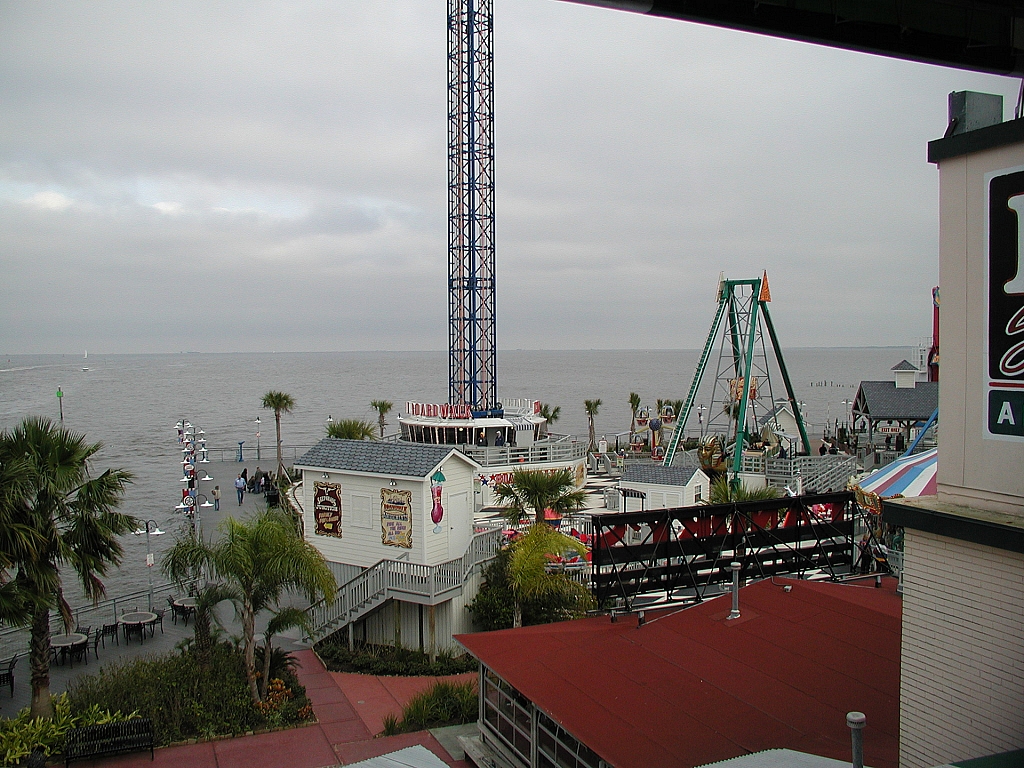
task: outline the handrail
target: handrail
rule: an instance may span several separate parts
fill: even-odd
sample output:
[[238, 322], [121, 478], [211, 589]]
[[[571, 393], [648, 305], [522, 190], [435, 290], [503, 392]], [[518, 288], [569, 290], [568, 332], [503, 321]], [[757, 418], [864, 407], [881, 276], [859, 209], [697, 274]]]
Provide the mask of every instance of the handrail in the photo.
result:
[[340, 586], [329, 602], [325, 599], [311, 605], [306, 611], [311, 619], [314, 639], [326, 628], [340, 629], [356, 620], [395, 592], [426, 597], [431, 601], [448, 592], [461, 586], [476, 566], [494, 557], [502, 538], [501, 530], [488, 530], [475, 534], [463, 556], [435, 565], [424, 565], [402, 560], [382, 559]]

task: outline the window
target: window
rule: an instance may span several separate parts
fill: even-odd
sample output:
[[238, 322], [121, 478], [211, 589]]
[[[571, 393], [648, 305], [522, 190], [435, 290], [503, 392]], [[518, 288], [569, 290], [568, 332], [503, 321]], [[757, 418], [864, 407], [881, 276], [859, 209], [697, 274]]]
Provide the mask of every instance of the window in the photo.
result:
[[488, 669], [484, 678], [484, 720], [489, 732], [526, 763], [530, 764], [531, 742], [531, 714], [532, 706], [526, 698]]
[[695, 503], [702, 501], [702, 486], [699, 484], [694, 487], [694, 499]]
[[577, 740], [542, 712], [538, 712], [538, 768], [599, 768], [602, 764], [598, 755]]

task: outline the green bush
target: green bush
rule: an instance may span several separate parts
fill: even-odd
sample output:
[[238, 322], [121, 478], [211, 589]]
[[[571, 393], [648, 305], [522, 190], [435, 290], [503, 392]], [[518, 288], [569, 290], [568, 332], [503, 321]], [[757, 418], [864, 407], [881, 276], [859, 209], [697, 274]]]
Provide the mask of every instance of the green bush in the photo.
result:
[[343, 637], [332, 636], [317, 644], [316, 651], [330, 671], [377, 675], [412, 676], [443, 676], [478, 670], [476, 659], [468, 655], [456, 656], [447, 650], [440, 651], [432, 663], [426, 653], [415, 650], [367, 644], [358, 646], [354, 651], [350, 651]]
[[227, 643], [213, 646], [208, 667], [201, 666], [193, 652], [186, 651], [128, 660], [103, 667], [99, 674], [77, 678], [68, 691], [73, 712], [85, 711], [94, 706], [134, 710], [153, 721], [157, 744], [162, 745], [189, 739], [238, 734], [257, 729], [292, 724], [310, 719], [311, 714], [304, 690], [290, 672], [284, 671], [280, 676], [294, 696], [280, 707], [262, 712], [253, 705], [245, 677], [241, 654]]
[[438, 681], [429, 688], [414, 696], [404, 707], [401, 720], [392, 715], [385, 717], [383, 735], [387, 736], [401, 733], [473, 722], [477, 720], [478, 712], [477, 688], [474, 682], [458, 683], [447, 681]]
[[137, 713], [125, 715], [118, 711], [111, 712], [94, 705], [75, 714], [66, 693], [52, 698], [55, 716], [52, 720], [40, 718], [31, 719], [29, 707], [20, 711], [16, 718], [0, 720], [0, 758], [4, 766], [16, 765], [37, 748], [46, 756], [62, 752], [67, 732], [72, 728], [128, 720]]

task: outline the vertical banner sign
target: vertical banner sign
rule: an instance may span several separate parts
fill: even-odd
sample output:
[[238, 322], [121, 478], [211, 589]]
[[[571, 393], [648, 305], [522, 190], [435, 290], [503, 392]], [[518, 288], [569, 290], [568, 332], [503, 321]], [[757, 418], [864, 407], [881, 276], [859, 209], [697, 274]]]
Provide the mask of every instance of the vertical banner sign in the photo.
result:
[[397, 490], [389, 488], [381, 488], [381, 513], [382, 543], [385, 545], [412, 549], [412, 492], [407, 490]]
[[986, 328], [985, 349], [985, 438], [1009, 441], [1024, 441], [1024, 167], [998, 171], [987, 176], [988, 216], [985, 291]]
[[342, 486], [337, 483], [314, 482], [314, 501], [315, 535], [342, 538]]

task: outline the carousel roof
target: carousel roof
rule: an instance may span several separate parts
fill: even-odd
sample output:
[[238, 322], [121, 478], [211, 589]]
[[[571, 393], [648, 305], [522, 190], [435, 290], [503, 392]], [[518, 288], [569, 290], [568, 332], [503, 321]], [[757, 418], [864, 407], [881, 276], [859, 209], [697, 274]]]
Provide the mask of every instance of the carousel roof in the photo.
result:
[[873, 493], [880, 497], [888, 497], [899, 495], [906, 497], [933, 495], [937, 494], [937, 449], [932, 449], [918, 454], [899, 458], [891, 464], [870, 475], [858, 484], [863, 491]]

